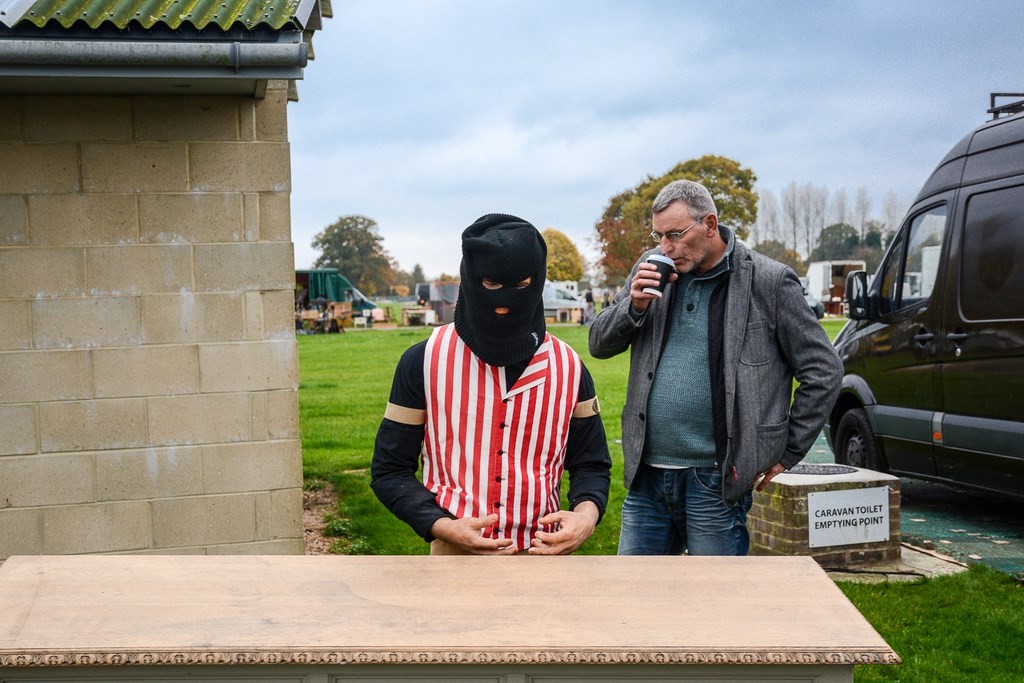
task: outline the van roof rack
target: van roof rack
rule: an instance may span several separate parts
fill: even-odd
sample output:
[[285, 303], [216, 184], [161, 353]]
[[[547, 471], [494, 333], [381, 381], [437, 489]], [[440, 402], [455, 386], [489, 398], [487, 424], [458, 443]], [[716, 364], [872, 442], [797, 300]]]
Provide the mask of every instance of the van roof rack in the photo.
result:
[[996, 103], [997, 98], [1024, 98], [1024, 93], [990, 93], [990, 107], [987, 111], [991, 114], [993, 120], [997, 119], [1003, 116], [1007, 116], [1019, 113], [1024, 111], [1024, 99], [1020, 99], [997, 106]]

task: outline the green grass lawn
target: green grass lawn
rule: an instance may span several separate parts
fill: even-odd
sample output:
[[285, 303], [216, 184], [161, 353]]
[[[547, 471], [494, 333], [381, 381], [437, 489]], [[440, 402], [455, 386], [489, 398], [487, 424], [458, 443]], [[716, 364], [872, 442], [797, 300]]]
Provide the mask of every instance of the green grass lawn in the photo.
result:
[[[337, 538], [333, 552], [356, 554], [424, 554], [429, 547], [378, 502], [369, 487], [369, 469], [375, 435], [385, 408], [395, 365], [404, 350], [429, 334], [429, 328], [357, 331], [341, 335], [299, 336], [300, 378], [299, 397], [304, 474], [309, 488], [329, 482], [338, 490], [339, 502], [327, 531]], [[841, 588], [905, 662], [899, 666], [857, 666], [857, 681], [1024, 681], [1024, 588], [1005, 575], [982, 567], [972, 567], [968, 572], [914, 584], [896, 583], [887, 585], [840, 583]], [[578, 351], [594, 377], [614, 465], [610, 503], [604, 520], [579, 552], [590, 554], [613, 554], [616, 550], [623, 494], [619, 417], [626, 391], [628, 353], [609, 360], [592, 359], [587, 351], [587, 327], [558, 325], [550, 330]], [[827, 319], [821, 323], [833, 338], [845, 320]]]

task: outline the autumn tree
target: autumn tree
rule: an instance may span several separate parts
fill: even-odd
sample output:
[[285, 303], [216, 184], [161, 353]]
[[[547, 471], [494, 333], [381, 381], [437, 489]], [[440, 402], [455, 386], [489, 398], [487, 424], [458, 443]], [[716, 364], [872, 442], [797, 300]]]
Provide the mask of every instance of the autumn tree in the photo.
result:
[[395, 281], [396, 265], [384, 247], [377, 223], [373, 219], [360, 215], [345, 215], [314, 237], [311, 245], [322, 253], [313, 265], [317, 268], [336, 268], [367, 295], [386, 293]]
[[579, 282], [583, 277], [583, 260], [578, 250], [572, 241], [562, 232], [554, 228], [549, 227], [541, 233], [547, 245], [547, 279], [551, 281], [568, 281]]
[[600, 264], [610, 279], [621, 280], [627, 276], [637, 257], [650, 242], [648, 235], [651, 230], [651, 205], [658, 192], [671, 181], [685, 179], [700, 182], [709, 190], [716, 203], [720, 222], [736, 232], [738, 237], [745, 238], [756, 219], [758, 196], [753, 188], [756, 178], [753, 171], [728, 158], [714, 155], [707, 155], [678, 164], [661, 177], [650, 177], [636, 187], [625, 191], [612, 198], [596, 226], [598, 246], [602, 254]]

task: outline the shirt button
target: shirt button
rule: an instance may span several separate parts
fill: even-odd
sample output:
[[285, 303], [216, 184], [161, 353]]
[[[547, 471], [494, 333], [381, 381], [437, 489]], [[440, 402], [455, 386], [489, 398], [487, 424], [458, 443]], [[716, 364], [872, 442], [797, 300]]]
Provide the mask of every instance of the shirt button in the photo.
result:
[[694, 304], [691, 303], [687, 305], [687, 311], [692, 312], [694, 309]]
[[500, 422], [499, 428], [503, 429], [507, 427], [506, 423], [502, 422], [501, 424]]
[[502, 477], [500, 476], [496, 476], [495, 479], [495, 481], [499, 483], [502, 481]]
[[495, 508], [499, 508], [501, 507], [501, 503], [500, 502], [496, 502], [494, 505]]
[[503, 450], [498, 450], [497, 453], [499, 455], [504, 455], [505, 451]]

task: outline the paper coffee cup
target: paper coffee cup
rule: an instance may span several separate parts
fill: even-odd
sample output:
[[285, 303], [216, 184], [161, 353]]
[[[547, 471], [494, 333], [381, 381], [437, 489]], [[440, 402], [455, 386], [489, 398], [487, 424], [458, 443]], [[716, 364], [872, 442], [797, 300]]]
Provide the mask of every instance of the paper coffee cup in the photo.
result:
[[661, 276], [658, 287], [646, 287], [642, 289], [643, 292], [655, 295], [661, 297], [669, 281], [670, 274], [675, 271], [674, 261], [668, 257], [661, 254], [653, 254], [647, 257], [646, 262], [655, 265]]

